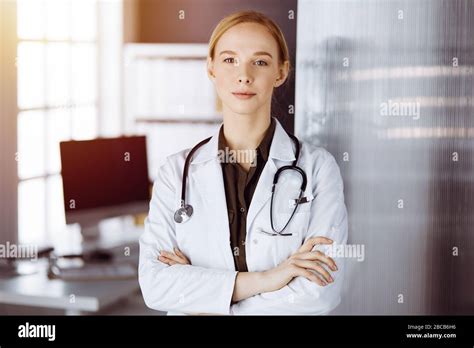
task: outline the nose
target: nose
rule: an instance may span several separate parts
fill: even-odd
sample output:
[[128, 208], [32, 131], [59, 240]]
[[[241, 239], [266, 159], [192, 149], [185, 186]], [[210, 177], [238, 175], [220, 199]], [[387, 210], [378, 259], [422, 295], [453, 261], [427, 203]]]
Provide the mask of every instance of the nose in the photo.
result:
[[246, 84], [250, 84], [253, 80], [250, 74], [249, 73], [247, 66], [244, 64], [242, 64], [240, 70], [239, 68], [238, 78], [239, 84], [245, 83]]
[[245, 76], [240, 76], [239, 79], [239, 83], [244, 83], [248, 84], [252, 81], [251, 80], [249, 77]]

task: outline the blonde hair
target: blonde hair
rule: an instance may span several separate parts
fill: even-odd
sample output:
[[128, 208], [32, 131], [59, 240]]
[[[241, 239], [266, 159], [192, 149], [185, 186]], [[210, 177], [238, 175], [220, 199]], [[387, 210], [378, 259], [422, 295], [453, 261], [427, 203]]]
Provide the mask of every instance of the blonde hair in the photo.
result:
[[214, 60], [215, 48], [218, 41], [226, 31], [238, 24], [243, 23], [256, 23], [265, 26], [276, 41], [279, 48], [279, 64], [281, 65], [287, 60], [291, 71], [291, 63], [288, 49], [286, 41], [282, 32], [278, 25], [272, 20], [264, 14], [254, 11], [241, 11], [227, 16], [218, 23], [211, 36], [209, 43], [209, 49], [208, 54], [211, 59]]

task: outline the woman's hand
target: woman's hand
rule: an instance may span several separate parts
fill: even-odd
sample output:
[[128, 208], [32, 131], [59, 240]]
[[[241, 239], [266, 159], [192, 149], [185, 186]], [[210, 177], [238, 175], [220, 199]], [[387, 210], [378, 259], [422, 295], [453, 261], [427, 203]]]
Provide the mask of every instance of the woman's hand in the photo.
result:
[[160, 255], [157, 259], [162, 262], [171, 266], [171, 265], [178, 264], [191, 264], [189, 260], [187, 258], [178, 248], [173, 249], [175, 253], [163, 251], [160, 251]]
[[322, 286], [326, 286], [328, 283], [332, 283], [333, 279], [327, 270], [323, 267], [323, 263], [333, 271], [337, 271], [337, 266], [333, 259], [327, 256], [323, 253], [319, 251], [311, 251], [315, 245], [324, 244], [332, 244], [333, 240], [323, 237], [315, 237], [308, 240], [293, 254], [286, 260], [276, 267], [267, 271], [263, 272], [263, 278], [266, 284], [266, 291], [275, 291], [280, 289], [291, 281], [295, 276], [302, 276]]

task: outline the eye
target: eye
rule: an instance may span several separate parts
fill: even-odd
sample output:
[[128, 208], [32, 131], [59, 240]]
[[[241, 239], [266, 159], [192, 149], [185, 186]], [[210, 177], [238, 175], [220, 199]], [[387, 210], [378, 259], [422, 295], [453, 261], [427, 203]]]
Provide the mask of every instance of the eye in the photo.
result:
[[[258, 60], [257, 62], [256, 60], [256, 64], [260, 66], [266, 66], [268, 65], [267, 62], [266, 62], [262, 60]], [[259, 64], [260, 63], [262, 64]]]
[[[228, 58], [224, 59], [224, 62], [233, 63], [233, 59], [231, 56], [230, 58]], [[231, 60], [232, 60], [232, 61], [228, 61]]]

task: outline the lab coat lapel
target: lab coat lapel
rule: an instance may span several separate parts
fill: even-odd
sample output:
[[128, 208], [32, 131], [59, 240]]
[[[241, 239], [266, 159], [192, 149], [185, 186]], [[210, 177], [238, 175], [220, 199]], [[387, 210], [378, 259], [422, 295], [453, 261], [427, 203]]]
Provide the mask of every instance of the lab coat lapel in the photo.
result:
[[281, 125], [277, 119], [275, 119], [276, 123], [275, 131], [270, 149], [269, 156], [258, 182], [249, 209], [247, 219], [247, 228], [251, 228], [252, 225], [257, 215], [268, 201], [271, 196], [271, 191], [275, 174], [281, 164], [277, 165], [278, 161], [282, 161], [283, 165], [289, 165], [295, 159], [293, 142]]
[[194, 183], [193, 188], [196, 188], [205, 206], [206, 211], [209, 211], [209, 215], [206, 219], [206, 224], [211, 228], [219, 230], [218, 234], [225, 237], [229, 235], [229, 228], [227, 206], [221, 166], [217, 160], [213, 160], [200, 164], [193, 175], [193, 179]]
[[205, 225], [209, 230], [210, 236], [209, 241], [217, 243], [214, 246], [209, 246], [209, 250], [220, 253], [225, 262], [228, 269], [235, 269], [232, 253], [230, 246], [230, 234], [227, 207], [223, 177], [221, 165], [217, 156], [217, 143], [218, 131], [209, 142], [203, 146], [202, 151], [198, 152], [190, 167], [189, 179], [190, 185], [199, 195], [202, 202], [202, 210], [207, 212], [205, 219]]
[[271, 196], [271, 190], [274, 176], [277, 170], [277, 168], [272, 158], [268, 158], [268, 159], [261, 174], [252, 199], [249, 209], [247, 217], [247, 228], [250, 228], [253, 222], [257, 215]]

